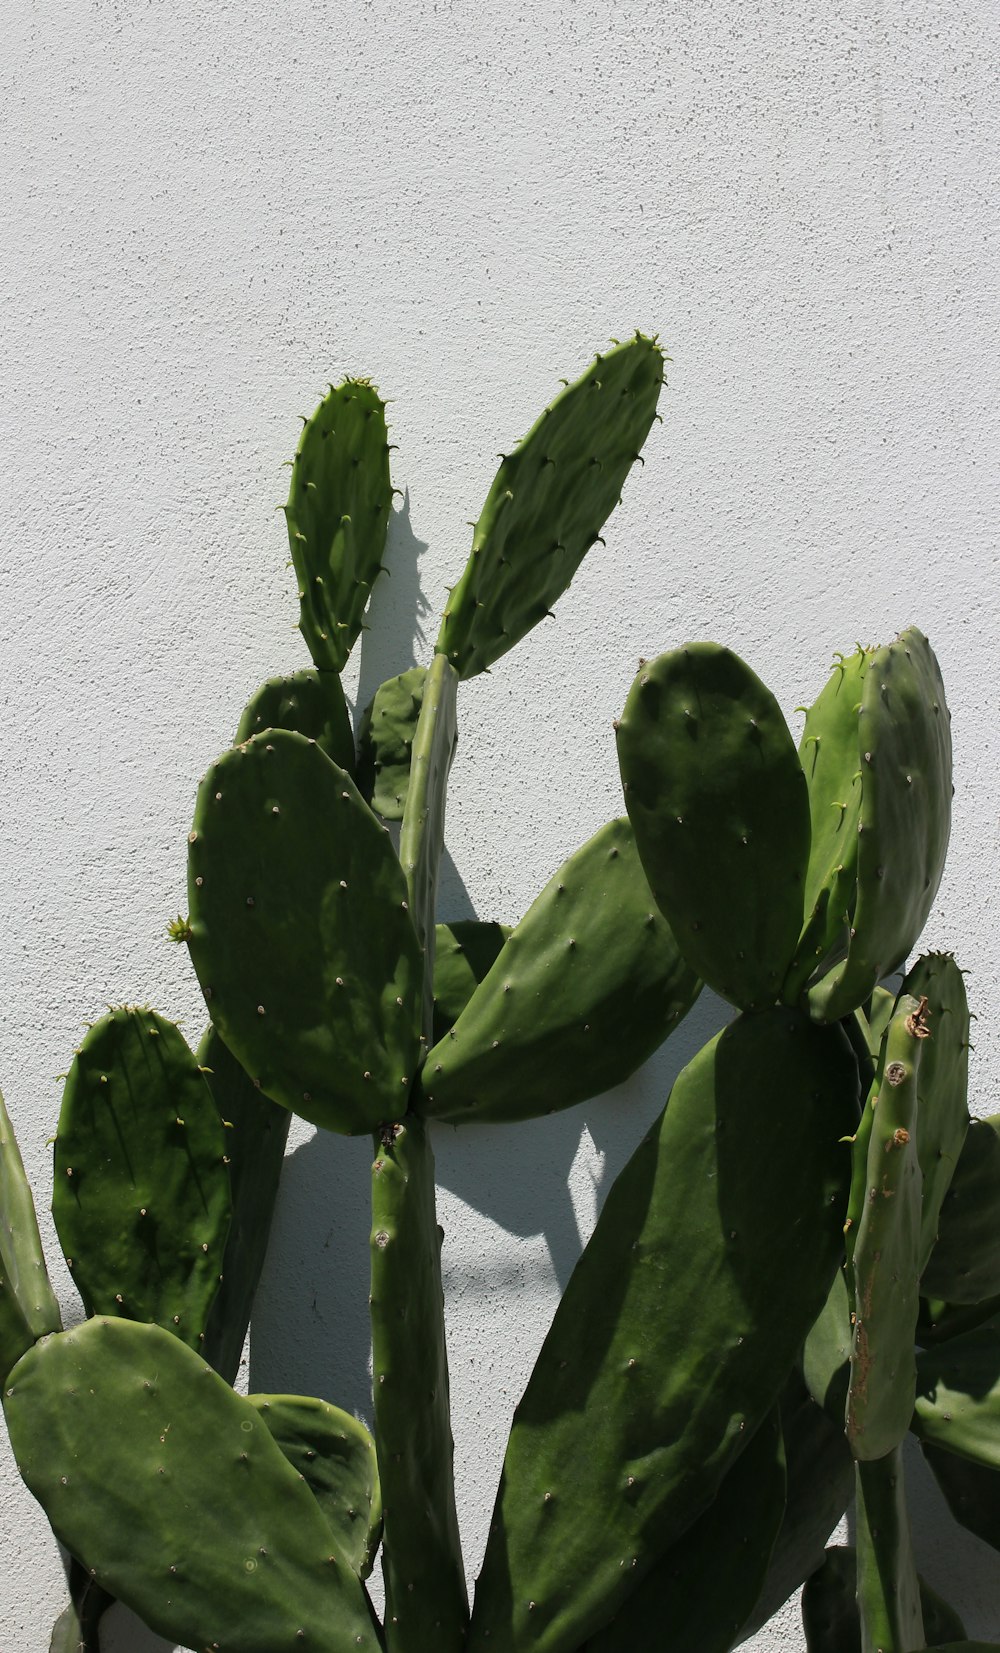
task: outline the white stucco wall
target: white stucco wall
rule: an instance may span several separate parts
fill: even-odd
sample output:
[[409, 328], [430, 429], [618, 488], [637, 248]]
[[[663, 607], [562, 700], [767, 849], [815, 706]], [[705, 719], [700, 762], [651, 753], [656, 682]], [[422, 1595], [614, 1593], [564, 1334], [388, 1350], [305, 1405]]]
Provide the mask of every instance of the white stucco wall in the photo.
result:
[[[299, 424], [331, 377], [368, 373], [393, 401], [394, 481], [404, 490], [359, 667], [362, 703], [386, 674], [427, 656], [496, 458], [610, 334], [658, 330], [673, 356], [663, 414], [607, 535], [548, 624], [462, 694], [442, 911], [515, 920], [568, 851], [621, 808], [611, 729], [639, 658], [702, 635], [729, 642], [775, 690], [788, 714], [822, 685], [832, 651], [920, 624], [939, 651], [954, 715], [956, 787], [952, 858], [925, 939], [966, 961], [977, 1027], [972, 1106], [1000, 1112], [997, 824], [1000, 785], [997, 511], [998, 9], [984, 0], [616, 0], [518, 0], [501, 12], [465, 0], [217, 1], [23, 0], [3, 7], [2, 456], [0, 833], [0, 1077], [38, 1196], [55, 1279], [70, 1318], [78, 1312], [46, 1212], [61, 1073], [85, 1021], [111, 1002], [149, 1000], [199, 1034], [203, 1011], [183, 952], [164, 939], [165, 922], [184, 906], [185, 840], [197, 777], [230, 737], [247, 696], [268, 673], [306, 663], [278, 503]], [[478, 1565], [510, 1413], [600, 1197], [720, 1009], [703, 1004], [658, 1060], [615, 1097], [512, 1130], [442, 1131], [438, 1140], [461, 1511], [471, 1573]], [[253, 1387], [301, 1389], [366, 1410], [367, 1145], [295, 1130], [252, 1346]], [[42, 1653], [63, 1592], [57, 1552], [0, 1436], [0, 1642], [7, 1653]], [[971, 1539], [942, 1538], [929, 1494], [916, 1520], [920, 1561], [935, 1585], [967, 1607], [968, 1632], [1000, 1638], [996, 1556]], [[794, 1606], [752, 1644], [759, 1650], [802, 1646]], [[148, 1648], [124, 1617], [107, 1636], [108, 1653]]]

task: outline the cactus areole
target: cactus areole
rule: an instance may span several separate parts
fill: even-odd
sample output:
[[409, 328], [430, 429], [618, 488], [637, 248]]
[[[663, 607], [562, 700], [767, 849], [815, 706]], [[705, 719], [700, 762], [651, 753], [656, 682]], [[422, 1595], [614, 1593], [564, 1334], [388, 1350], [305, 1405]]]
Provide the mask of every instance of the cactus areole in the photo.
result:
[[[1000, 1550], [1000, 1121], [968, 1124], [969, 1012], [961, 970], [947, 954], [910, 962], [945, 863], [951, 794], [950, 726], [938, 662], [919, 630], [836, 659], [796, 741], [767, 686], [727, 647], [690, 640], [641, 665], [616, 726], [624, 808], [562, 861], [514, 927], [438, 912], [437, 880], [463, 681], [499, 663], [552, 608], [603, 531], [656, 417], [665, 357], [640, 333], [596, 358], [502, 459], [428, 659], [385, 680], [354, 727], [340, 679], [382, 567], [392, 495], [384, 403], [363, 378], [333, 387], [301, 431], [285, 515], [310, 666], [265, 681], [199, 788], [188, 844], [189, 908], [168, 930], [190, 953], [210, 1021], [196, 1055], [173, 1023], [144, 1005], [113, 1009], [89, 1028], [69, 1067], [55, 1147], [53, 1216], [87, 1318], [63, 1331], [13, 1130], [0, 1099], [0, 1358], [9, 1438], [21, 1472], [69, 1554], [69, 1600], [53, 1631], [53, 1653], [100, 1653], [103, 1612], [118, 1599], [174, 1643], [225, 1653], [726, 1653], [754, 1632], [802, 1582], [809, 1653], [982, 1646], [914, 1571], [901, 1447], [912, 1430], [958, 1521]], [[657, 1120], [608, 1193], [513, 1417], [482, 1568], [470, 1601], [457, 1518], [433, 1140], [443, 1125], [514, 1125], [601, 1095], [628, 1078], [680, 1024], [705, 983], [732, 1004], [734, 1019], [683, 1067]], [[327, 1131], [372, 1139], [370, 1298], [373, 1390], [368, 1424], [319, 1397], [234, 1391], [293, 1113]], [[823, 1549], [856, 1489], [856, 1548]], [[378, 1558], [386, 1591], [381, 1622], [366, 1587]]]

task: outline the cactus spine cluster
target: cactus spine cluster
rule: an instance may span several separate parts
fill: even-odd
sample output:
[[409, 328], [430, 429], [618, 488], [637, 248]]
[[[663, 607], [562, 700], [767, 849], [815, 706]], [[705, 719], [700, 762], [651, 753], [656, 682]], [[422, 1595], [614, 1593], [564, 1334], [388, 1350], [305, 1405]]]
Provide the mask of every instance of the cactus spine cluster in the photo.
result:
[[[968, 1010], [961, 971], [946, 954], [909, 961], [938, 886], [949, 836], [950, 722], [935, 656], [919, 630], [838, 659], [796, 745], [774, 696], [730, 650], [701, 641], [643, 662], [616, 727], [625, 811], [569, 856], [517, 926], [440, 922], [435, 895], [461, 682], [499, 661], [548, 612], [596, 542], [655, 418], [664, 360], [656, 342], [637, 333], [565, 388], [498, 470], [430, 661], [384, 682], [354, 731], [340, 679], [382, 564], [392, 496], [384, 405], [367, 381], [332, 386], [298, 443], [286, 516], [311, 667], [264, 684], [199, 789], [188, 849], [190, 913], [169, 928], [188, 947], [212, 1023], [195, 1054], [172, 1024], [147, 1007], [115, 1009], [87, 1031], [67, 1078], [55, 1152], [54, 1221], [88, 1318], [63, 1332], [14, 1135], [0, 1106], [0, 1362], [7, 1427], [19, 1468], [69, 1554], [70, 1602], [53, 1632], [53, 1653], [99, 1653], [101, 1614], [119, 1598], [167, 1638], [216, 1653], [728, 1653], [800, 1586], [809, 1652], [914, 1653], [928, 1645], [972, 1649], [959, 1618], [915, 1574], [900, 1447], [913, 1431], [959, 1522], [1000, 1549], [1000, 1125], [967, 1114]], [[705, 983], [735, 1007], [733, 1021], [691, 1060], [605, 1201], [514, 1415], [482, 1569], [470, 1610], [456, 1512], [432, 1122], [514, 1123], [586, 1100], [627, 1078], [680, 1022]], [[236, 1394], [235, 1380], [293, 1112], [331, 1132], [372, 1135], [373, 1428], [317, 1397]], [[823, 1549], [854, 1493], [857, 1547]], [[380, 1555], [386, 1610], [379, 1623], [365, 1585]]]

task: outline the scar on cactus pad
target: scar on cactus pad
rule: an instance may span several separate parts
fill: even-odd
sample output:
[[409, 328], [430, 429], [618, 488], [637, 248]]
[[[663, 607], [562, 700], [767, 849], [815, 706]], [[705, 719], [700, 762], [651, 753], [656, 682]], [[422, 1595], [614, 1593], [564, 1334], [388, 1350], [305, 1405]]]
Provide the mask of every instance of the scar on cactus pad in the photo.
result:
[[[67, 1079], [55, 1155], [54, 1216], [87, 1319], [63, 1332], [14, 1135], [0, 1107], [0, 1350], [8, 1431], [21, 1471], [72, 1558], [54, 1653], [100, 1653], [102, 1613], [117, 1597], [168, 1638], [217, 1653], [619, 1653], [728, 1653], [809, 1579], [803, 1630], [810, 1653], [838, 1644], [903, 1653], [965, 1634], [959, 1615], [916, 1577], [900, 1448], [912, 1431], [958, 1522], [1000, 1549], [1000, 1127], [968, 1120], [969, 1013], [962, 973], [947, 953], [911, 959], [940, 881], [950, 823], [951, 732], [938, 663], [920, 631], [838, 658], [795, 743], [773, 694], [729, 648], [695, 641], [643, 664], [616, 725], [624, 807], [583, 844], [577, 831], [519, 925], [447, 918], [435, 894], [463, 681], [497, 665], [552, 608], [603, 531], [655, 419], [665, 360], [655, 340], [635, 334], [566, 386], [499, 465], [427, 663], [397, 672], [378, 688], [355, 733], [341, 679], [383, 564], [393, 488], [384, 404], [367, 379], [334, 386], [301, 431], [285, 515], [310, 666], [264, 681], [199, 789], [188, 847], [188, 906], [168, 932], [189, 949], [211, 1021], [197, 1052], [155, 1011], [114, 1009], [87, 1033]], [[515, 1412], [482, 1567], [471, 1603], [458, 1527], [433, 1144], [443, 1123], [531, 1129], [529, 1119], [588, 1100], [628, 1077], [682, 1021], [705, 983], [732, 1003], [734, 1020], [689, 1061], [604, 1203]], [[373, 1374], [370, 1429], [324, 1397], [233, 1392], [293, 1117], [372, 1142], [370, 1280]], [[824, 1550], [855, 1489], [859, 1519], [854, 1550]], [[386, 1596], [380, 1622], [366, 1585], [378, 1557]]]

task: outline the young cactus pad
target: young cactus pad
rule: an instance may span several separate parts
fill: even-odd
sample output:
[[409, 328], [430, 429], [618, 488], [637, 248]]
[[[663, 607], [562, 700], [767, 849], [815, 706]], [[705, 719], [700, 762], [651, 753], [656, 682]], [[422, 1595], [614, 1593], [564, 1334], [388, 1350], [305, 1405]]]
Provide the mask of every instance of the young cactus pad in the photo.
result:
[[468, 564], [447, 605], [436, 648], [447, 656], [463, 680], [488, 668], [543, 619], [566, 588], [620, 497], [622, 486], [651, 428], [663, 379], [663, 356], [655, 341], [638, 335], [597, 358], [585, 374], [557, 397], [511, 454], [504, 457], [477, 522]]
[[362, 618], [382, 563], [391, 502], [387, 435], [383, 404], [373, 386], [363, 380], [348, 380], [331, 391], [304, 426], [293, 464], [289, 497], [285, 510], [292, 559], [299, 582], [302, 633], [318, 669], [341, 672], [362, 627]]

